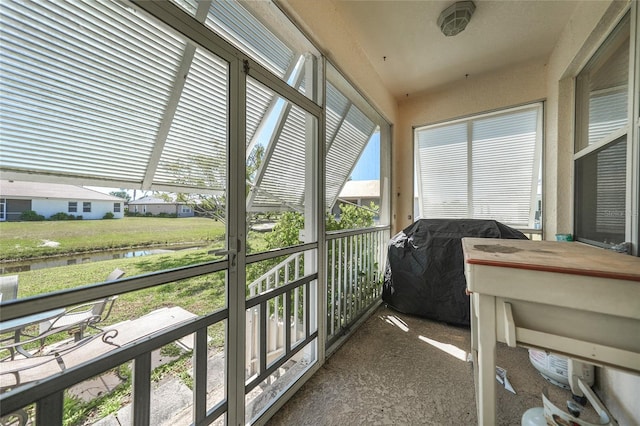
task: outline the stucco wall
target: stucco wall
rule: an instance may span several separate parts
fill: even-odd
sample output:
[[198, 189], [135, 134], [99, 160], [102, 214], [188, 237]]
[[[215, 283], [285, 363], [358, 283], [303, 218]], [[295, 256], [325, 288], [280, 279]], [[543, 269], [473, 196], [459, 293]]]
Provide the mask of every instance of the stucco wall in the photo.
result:
[[544, 99], [546, 92], [546, 65], [545, 58], [536, 60], [481, 75], [472, 75], [462, 80], [421, 95], [407, 97], [399, 103], [398, 136], [394, 145], [393, 183], [397, 197], [396, 211], [401, 220], [401, 229], [413, 222], [414, 203], [413, 190], [413, 128], [419, 126], [526, 103]]
[[[410, 223], [406, 218], [413, 210], [411, 194], [407, 191], [401, 192], [401, 188], [413, 188], [413, 161], [412, 157], [413, 127], [534, 101], [545, 98], [544, 207], [544, 222], [545, 239], [553, 239], [556, 233], [571, 233], [573, 229], [573, 202], [574, 78], [619, 19], [629, 1], [587, 1], [577, 8], [564, 30], [549, 58], [522, 64], [493, 72], [487, 75], [471, 76], [447, 87], [404, 100], [399, 104], [398, 121], [399, 135], [396, 141], [394, 163], [394, 186], [401, 195], [396, 206], [404, 223]], [[640, 407], [634, 400], [640, 392], [640, 378], [610, 368], [598, 368], [596, 390], [620, 424], [636, 424], [640, 416]]]
[[[107, 212], [113, 212], [114, 202], [110, 201], [91, 201], [91, 212], [83, 212], [83, 200], [78, 200], [50, 199], [45, 200], [39, 199], [34, 199], [32, 202], [32, 208], [35, 212], [48, 218], [52, 215], [61, 212], [71, 214], [75, 216], [82, 216], [84, 220], [91, 219], [102, 219]], [[69, 201], [77, 201], [77, 212], [69, 213], [68, 208]], [[121, 211], [118, 213], [114, 213], [114, 218], [122, 218], [124, 215], [124, 200], [120, 204]]]
[[378, 110], [384, 117], [392, 123], [396, 121], [397, 106], [395, 101], [383, 84], [376, 73], [372, 72], [369, 60], [358, 44], [354, 42], [354, 38], [349, 31], [349, 24], [337, 13], [336, 8], [331, 0], [316, 1], [302, 0], [277, 0], [278, 4], [301, 28], [327, 58], [353, 82], [357, 82], [357, 86], [365, 96]]
[[[625, 1], [587, 1], [576, 9], [549, 58], [520, 65], [482, 76], [472, 76], [453, 85], [416, 97], [406, 99], [399, 104], [398, 122], [399, 134], [395, 148], [395, 152], [404, 154], [394, 156], [394, 185], [399, 192], [403, 188], [412, 188], [412, 147], [413, 140], [412, 127], [441, 121], [499, 108], [545, 99], [544, 218], [545, 239], [553, 239], [556, 233], [569, 233], [573, 231], [573, 202], [574, 78], [616, 23], [629, 2]], [[640, 407], [634, 400], [640, 392], [640, 378], [609, 368], [598, 368], [596, 388], [600, 396], [620, 424], [636, 424], [640, 418]], [[405, 220], [406, 212], [412, 212], [412, 198], [408, 192], [402, 194], [396, 207], [402, 212], [401, 217]]]
[[[549, 60], [549, 69], [547, 78], [549, 91], [547, 97], [550, 108], [547, 112], [546, 135], [546, 149], [547, 153], [545, 177], [547, 184], [545, 190], [546, 234], [549, 239], [557, 232], [573, 232], [573, 144], [574, 78], [606, 37], [622, 16], [629, 2], [625, 1], [605, 2], [586, 2], [582, 7], [578, 7], [568, 23]], [[596, 372], [596, 391], [620, 425], [640, 424], [640, 407], [637, 403], [637, 397], [640, 393], [640, 377], [609, 368], [598, 368]]]
[[586, 1], [577, 8], [566, 26], [549, 59], [547, 82], [548, 91], [547, 95], [548, 107], [546, 115], [545, 172], [546, 185], [544, 198], [545, 212], [545, 236], [551, 240], [556, 233], [570, 233], [573, 229], [573, 179], [574, 101], [574, 78], [595, 51], [629, 2], [625, 1]]

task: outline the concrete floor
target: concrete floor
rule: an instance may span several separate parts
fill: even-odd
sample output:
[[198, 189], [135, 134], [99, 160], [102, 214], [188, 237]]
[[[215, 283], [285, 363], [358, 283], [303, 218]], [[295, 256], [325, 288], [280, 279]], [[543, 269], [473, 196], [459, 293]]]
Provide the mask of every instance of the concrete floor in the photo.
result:
[[[399, 313], [382, 305], [294, 396], [267, 422], [269, 426], [294, 425], [472, 425], [477, 423], [472, 364], [466, 361], [470, 343], [470, 332], [468, 328], [455, 327], [417, 317]], [[547, 387], [552, 401], [559, 407], [564, 407], [570, 396], [569, 392], [547, 382], [533, 367], [524, 348], [511, 348], [498, 344], [497, 365], [506, 369], [508, 378], [518, 395], [513, 394], [497, 385], [498, 425], [520, 425], [522, 415], [528, 408], [542, 406], [541, 391]]]

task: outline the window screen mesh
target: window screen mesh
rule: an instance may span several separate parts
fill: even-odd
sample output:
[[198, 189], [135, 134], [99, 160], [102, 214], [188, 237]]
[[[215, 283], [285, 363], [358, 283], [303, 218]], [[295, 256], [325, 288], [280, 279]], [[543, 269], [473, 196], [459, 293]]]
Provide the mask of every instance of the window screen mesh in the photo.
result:
[[625, 241], [626, 164], [626, 137], [624, 137], [602, 149], [584, 156], [576, 161], [576, 202], [579, 207], [576, 211], [577, 237], [604, 244], [618, 244]]

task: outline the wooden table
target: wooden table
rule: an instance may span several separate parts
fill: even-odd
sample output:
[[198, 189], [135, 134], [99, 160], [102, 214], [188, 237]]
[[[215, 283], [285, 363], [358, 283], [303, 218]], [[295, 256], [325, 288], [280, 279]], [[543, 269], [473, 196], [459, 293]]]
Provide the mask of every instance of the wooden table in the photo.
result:
[[468, 291], [472, 292], [471, 309], [471, 343], [476, 375], [476, 393], [479, 425], [495, 425], [495, 355], [497, 340], [513, 347], [519, 345], [547, 350], [598, 365], [609, 366], [638, 373], [640, 369], [640, 258], [601, 249], [574, 242], [561, 242], [462, 238]]

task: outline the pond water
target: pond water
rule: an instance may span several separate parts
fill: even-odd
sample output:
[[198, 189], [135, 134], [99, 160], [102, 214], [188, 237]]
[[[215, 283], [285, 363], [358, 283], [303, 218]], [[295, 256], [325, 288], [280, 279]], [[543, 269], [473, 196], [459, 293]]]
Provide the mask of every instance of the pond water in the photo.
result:
[[[59, 257], [22, 262], [9, 262], [0, 265], [0, 274], [5, 274], [63, 266], [124, 258], [141, 257], [156, 254], [167, 253], [176, 251], [177, 250], [174, 246], [172, 249], [164, 248], [158, 248], [142, 250], [129, 250], [107, 251], [96, 253], [88, 253], [69, 256]], [[185, 249], [183, 246], [180, 250]]]

